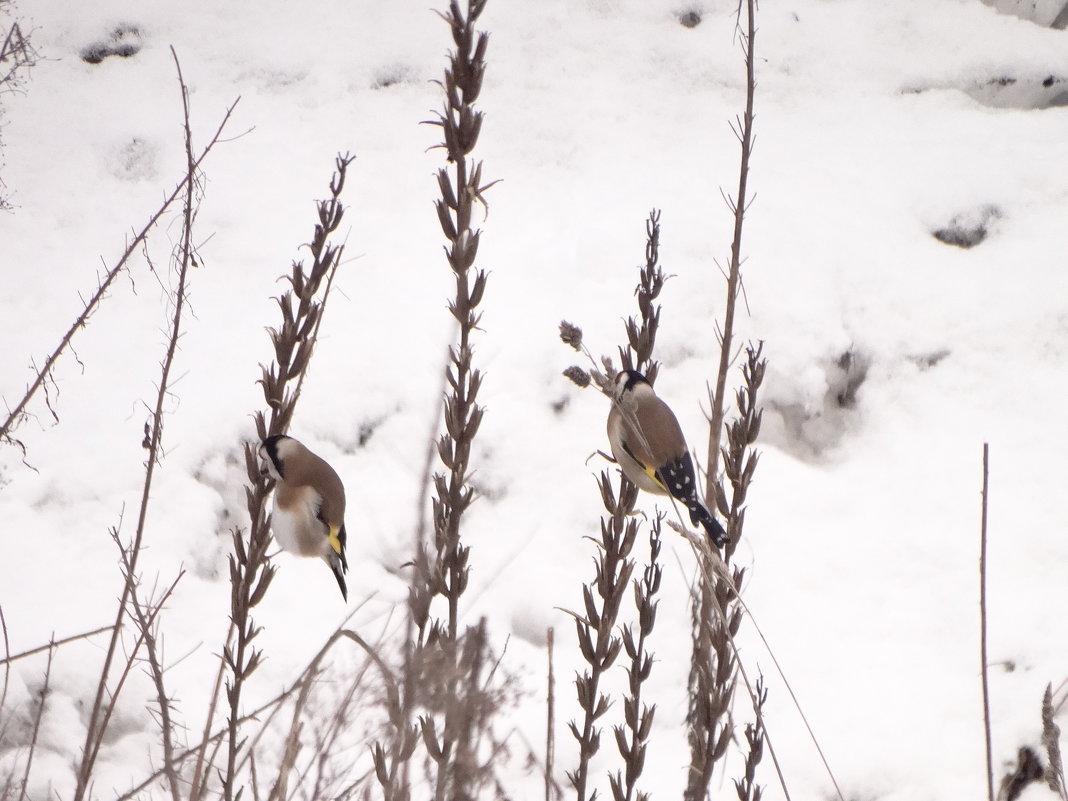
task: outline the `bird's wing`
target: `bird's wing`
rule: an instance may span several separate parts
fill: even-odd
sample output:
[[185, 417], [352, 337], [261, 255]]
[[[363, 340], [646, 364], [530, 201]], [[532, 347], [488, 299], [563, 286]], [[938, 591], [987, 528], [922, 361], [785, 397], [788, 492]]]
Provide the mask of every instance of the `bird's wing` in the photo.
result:
[[643, 437], [643, 445], [646, 449], [644, 454], [648, 464], [658, 469], [676, 460], [687, 451], [681, 428], [673, 412], [664, 402], [657, 398], [654, 403], [646, 405], [638, 416], [637, 422]]
[[630, 477], [646, 490], [655, 492], [657, 488], [666, 493], [667, 491], [657, 473], [657, 467], [646, 445], [646, 439], [635, 425], [633, 413], [614, 405], [608, 420], [608, 435], [614, 451], [617, 440], [623, 454], [615, 453], [617, 460], [621, 462], [628, 461], [635, 468], [645, 475], [652, 483], [646, 487], [635, 475]]
[[315, 516], [324, 526], [329, 543], [333, 551], [341, 557], [343, 564], [345, 560], [344, 550], [346, 545], [347, 536], [343, 522], [339, 524], [331, 522], [331, 515], [324, 511], [324, 502], [322, 496], [315, 492]]

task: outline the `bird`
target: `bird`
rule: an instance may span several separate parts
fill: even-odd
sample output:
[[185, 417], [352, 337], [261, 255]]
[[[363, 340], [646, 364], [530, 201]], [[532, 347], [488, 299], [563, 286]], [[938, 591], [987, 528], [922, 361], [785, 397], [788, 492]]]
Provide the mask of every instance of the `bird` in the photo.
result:
[[300, 556], [322, 558], [333, 572], [343, 597], [347, 602], [347, 588], [345, 577], [348, 567], [346, 552], [347, 537], [344, 519], [346, 501], [344, 487], [336, 471], [324, 460], [294, 438], [284, 435], [276, 435], [264, 439], [258, 451], [263, 467], [275, 482], [271, 527], [275, 539], [284, 550]]
[[701, 525], [714, 545], [720, 548], [728, 542], [727, 533], [700, 499], [693, 461], [676, 417], [667, 404], [657, 396], [648, 379], [637, 370], [623, 370], [616, 376], [612, 390], [612, 403], [607, 422], [607, 430], [613, 456], [627, 477], [641, 489], [654, 494], [671, 496], [686, 506], [693, 526]]

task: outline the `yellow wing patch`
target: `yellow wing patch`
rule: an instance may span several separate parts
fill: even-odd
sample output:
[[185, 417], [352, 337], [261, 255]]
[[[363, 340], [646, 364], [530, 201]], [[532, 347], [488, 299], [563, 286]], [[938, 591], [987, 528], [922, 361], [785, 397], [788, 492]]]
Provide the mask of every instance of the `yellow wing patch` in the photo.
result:
[[660, 479], [657, 474], [656, 469], [650, 466], [643, 465], [643, 470], [654, 482], [666, 492], [667, 492], [667, 488]]
[[342, 552], [342, 545], [339, 538], [340, 527], [336, 526], [330, 526], [328, 537], [329, 544], [336, 553], [340, 556]]

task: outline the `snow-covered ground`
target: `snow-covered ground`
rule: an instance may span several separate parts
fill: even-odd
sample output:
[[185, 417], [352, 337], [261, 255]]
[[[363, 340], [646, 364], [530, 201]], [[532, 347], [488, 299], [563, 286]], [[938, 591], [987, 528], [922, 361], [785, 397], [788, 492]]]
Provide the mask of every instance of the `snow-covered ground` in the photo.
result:
[[[795, 0], [760, 7], [753, 208], [746, 224], [744, 337], [764, 340], [769, 363], [761, 457], [738, 557], [751, 567], [746, 599], [776, 651], [848, 798], [931, 799], [985, 793], [979, 664], [978, 557], [982, 442], [991, 443], [989, 630], [994, 758], [1000, 775], [1022, 744], [1037, 745], [1042, 689], [1068, 677], [1068, 509], [1063, 505], [1068, 381], [1068, 111], [1056, 105], [1068, 85], [1068, 33], [1047, 28], [1058, 4], [899, 1]], [[229, 137], [205, 162], [206, 194], [196, 228], [203, 266], [195, 272], [141, 563], [147, 583], [187, 571], [164, 615], [169, 679], [189, 725], [197, 728], [230, 610], [226, 570], [230, 526], [244, 524], [240, 443], [250, 437], [279, 279], [308, 239], [338, 151], [356, 154], [346, 191], [345, 255], [292, 432], [335, 465], [348, 488], [352, 606], [372, 595], [352, 623], [369, 637], [397, 624], [412, 541], [427, 441], [436, 426], [452, 284], [433, 207], [440, 129], [420, 124], [437, 108], [449, 30], [424, 1], [225, 4], [104, 1], [78, 6], [41, 0], [14, 9], [42, 57], [22, 94], [3, 97], [3, 179], [14, 210], [0, 215], [0, 394], [12, 405], [114, 258], [180, 178], [184, 159], [173, 45], [191, 91], [195, 144], [203, 144], [239, 95]], [[541, 754], [546, 627], [557, 628], [559, 782], [572, 764], [574, 629], [561, 608], [580, 608], [580, 584], [591, 578], [599, 504], [592, 451], [605, 448], [605, 400], [574, 388], [559, 373], [575, 359], [555, 334], [561, 318], [580, 323], [594, 352], [613, 353], [632, 302], [650, 208], [662, 209], [663, 304], [658, 385], [702, 457], [706, 432], [701, 403], [718, 355], [715, 331], [733, 222], [719, 193], [736, 187], [738, 148], [727, 123], [742, 111], [745, 85], [731, 2], [656, 0], [490, 0], [481, 25], [491, 33], [478, 151], [490, 189], [479, 264], [491, 272], [476, 353], [487, 408], [473, 465], [482, 495], [465, 520], [473, 572], [463, 611], [469, 623], [484, 615], [529, 692], [514, 713], [517, 736]], [[131, 534], [143, 479], [142, 437], [165, 343], [167, 260], [181, 227], [168, 216], [142, 259], [121, 279], [56, 372], [56, 425], [40, 399], [18, 434], [28, 450], [0, 452], [0, 599], [13, 653], [111, 622], [120, 583], [110, 526]], [[272, 589], [255, 614], [267, 660], [248, 689], [249, 706], [290, 682], [347, 612], [324, 565], [282, 555]], [[650, 699], [659, 704], [643, 787], [662, 799], [683, 786], [690, 552], [674, 538], [667, 543]], [[32, 797], [67, 796], [103, 649], [99, 638], [58, 649], [31, 782]], [[767, 654], [743, 624], [742, 658], [769, 676], [768, 726], [795, 798], [830, 797], [831, 787]], [[137, 675], [101, 757], [95, 792], [123, 791], [145, 774], [156, 729], [144, 707], [153, 690]], [[5, 714], [23, 723], [42, 680], [44, 657], [15, 664]], [[108, 42], [140, 46], [135, 55], [83, 62], [85, 49]], [[932, 234], [985, 229], [986, 239], [970, 249], [943, 243]], [[514, 778], [515, 797], [537, 797], [537, 775]], [[596, 775], [617, 766], [607, 735]], [[771, 798], [782, 797], [768, 765], [760, 776]], [[678, 22], [690, 10], [703, 18], [693, 29]], [[1025, 5], [1032, 20], [1004, 13]]]

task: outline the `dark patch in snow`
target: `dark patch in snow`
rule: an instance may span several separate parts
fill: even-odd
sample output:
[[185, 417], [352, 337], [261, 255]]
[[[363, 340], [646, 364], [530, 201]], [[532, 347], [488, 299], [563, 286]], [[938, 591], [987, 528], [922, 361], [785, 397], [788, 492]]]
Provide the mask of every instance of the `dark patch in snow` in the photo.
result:
[[702, 21], [702, 16], [700, 12], [696, 10], [691, 10], [680, 13], [678, 17], [681, 25], [687, 28], [696, 28]]
[[930, 369], [936, 366], [949, 356], [951, 352], [949, 349], [940, 349], [927, 353], [914, 355], [909, 357], [917, 366], [922, 371]]
[[570, 396], [565, 395], [550, 404], [553, 412], [558, 415], [562, 414], [568, 407], [570, 402]]
[[1003, 216], [998, 206], [986, 205], [968, 212], [964, 212], [954, 216], [944, 227], [935, 230], [931, 233], [936, 239], [948, 245], [969, 249], [981, 243], [987, 238], [991, 224]]
[[851, 347], [841, 353], [813, 366], [821, 373], [825, 386], [822, 397], [813, 397], [801, 388], [807, 381], [800, 376], [793, 382], [774, 378], [768, 389], [766, 407], [772, 414], [766, 417], [766, 424], [763, 429], [766, 440], [804, 459], [818, 460], [825, 456], [857, 423], [857, 409], [861, 400], [860, 390], [868, 375], [873, 360], [867, 353]]
[[410, 84], [416, 81], [416, 72], [410, 66], [398, 64], [394, 64], [378, 69], [374, 74], [372, 81], [372, 88], [377, 89], [385, 89], [400, 84]]
[[902, 94], [918, 94], [935, 89], [958, 89], [983, 105], [995, 108], [1010, 108], [1032, 110], [1041, 110], [1068, 106], [1068, 77], [1047, 73], [1029, 75], [1001, 75], [957, 84], [943, 85], [912, 86], [902, 89]]
[[384, 416], [376, 419], [362, 422], [358, 428], [357, 446], [361, 448], [365, 447], [377, 429], [385, 419]]
[[122, 180], [135, 181], [152, 179], [157, 176], [156, 163], [156, 149], [154, 145], [141, 138], [135, 137], [117, 148], [111, 166], [111, 173]]
[[120, 24], [111, 33], [107, 39], [90, 44], [81, 50], [80, 56], [85, 63], [98, 64], [111, 55], [128, 58], [138, 53], [142, 47], [142, 35], [140, 29], [136, 25]]
[[1064, 77], [1049, 74], [1030, 76], [1001, 76], [967, 87], [962, 87], [967, 94], [982, 104], [998, 108], [1047, 109], [1068, 105], [1068, 86]]
[[851, 348], [839, 356], [836, 363], [837, 375], [829, 375], [831, 390], [838, 405], [843, 408], [853, 408], [856, 404], [858, 390], [866, 378], [870, 364], [870, 360], [866, 355], [858, 353]]
[[1039, 757], [1035, 751], [1026, 745], [1018, 749], [1017, 763], [1009, 768], [1009, 772], [1001, 779], [998, 798], [1004, 801], [1014, 801], [1021, 796], [1028, 785], [1042, 780], [1045, 775], [1045, 770]]

